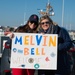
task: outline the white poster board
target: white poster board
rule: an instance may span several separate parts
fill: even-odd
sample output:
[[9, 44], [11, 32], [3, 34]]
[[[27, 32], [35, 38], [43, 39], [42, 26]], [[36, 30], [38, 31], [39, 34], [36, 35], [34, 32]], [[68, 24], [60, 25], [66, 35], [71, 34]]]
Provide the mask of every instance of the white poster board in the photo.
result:
[[25, 33], [14, 33], [14, 39], [13, 37], [12, 42], [11, 57], [11, 63], [10, 67], [13, 68], [21, 68], [26, 69], [24, 68], [33, 69], [47, 69], [56, 70], [57, 68], [57, 37], [59, 37], [55, 34], [39, 34]]

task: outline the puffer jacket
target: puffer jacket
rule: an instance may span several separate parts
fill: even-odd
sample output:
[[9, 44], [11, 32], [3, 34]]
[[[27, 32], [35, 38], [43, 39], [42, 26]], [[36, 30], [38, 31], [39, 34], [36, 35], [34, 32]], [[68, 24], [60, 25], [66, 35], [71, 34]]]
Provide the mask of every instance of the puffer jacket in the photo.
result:
[[72, 45], [71, 39], [66, 29], [62, 28], [61, 27], [58, 35], [58, 52], [57, 65], [57, 69], [56, 73], [59, 74], [65, 75], [64, 74], [66, 75], [71, 73], [71, 66], [70, 57], [68, 53], [68, 52], [70, 49]]

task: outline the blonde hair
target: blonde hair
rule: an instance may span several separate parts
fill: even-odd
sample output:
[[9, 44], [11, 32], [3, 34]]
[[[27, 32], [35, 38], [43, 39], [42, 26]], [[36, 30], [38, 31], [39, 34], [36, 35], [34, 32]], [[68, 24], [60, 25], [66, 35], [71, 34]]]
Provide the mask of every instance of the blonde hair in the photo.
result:
[[49, 20], [50, 24], [53, 24], [53, 22], [51, 18], [47, 15], [43, 15], [45, 16], [40, 17], [40, 20], [39, 22], [40, 24], [42, 20], [47, 19]]

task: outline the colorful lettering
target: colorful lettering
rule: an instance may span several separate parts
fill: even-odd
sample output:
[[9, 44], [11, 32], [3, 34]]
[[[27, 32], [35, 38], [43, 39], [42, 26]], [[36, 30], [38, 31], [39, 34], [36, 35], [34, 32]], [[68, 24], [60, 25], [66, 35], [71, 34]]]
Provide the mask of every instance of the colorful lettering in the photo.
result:
[[16, 35], [15, 42], [16, 45], [18, 41], [19, 42], [21, 46], [22, 44], [22, 35], [19, 39]]

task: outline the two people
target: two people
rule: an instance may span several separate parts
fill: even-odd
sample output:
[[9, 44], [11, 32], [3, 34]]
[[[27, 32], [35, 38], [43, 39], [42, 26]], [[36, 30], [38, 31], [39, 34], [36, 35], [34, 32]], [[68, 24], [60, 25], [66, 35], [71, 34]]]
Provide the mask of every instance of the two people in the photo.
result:
[[[40, 21], [37, 15], [36, 14], [32, 14], [29, 18], [28, 23], [27, 21], [26, 25], [22, 26], [20, 26], [14, 31], [16, 32], [31, 33], [37, 33], [42, 34], [40, 33], [45, 34], [58, 34], [58, 50], [57, 65], [57, 70], [41, 70], [43, 69], [38, 70], [38, 75], [50, 75], [48, 74], [53, 75], [57, 74], [62, 75], [70, 75], [70, 70], [71, 72], [70, 68], [71, 70], [70, 66], [71, 68], [70, 64], [69, 60], [70, 60], [67, 51], [68, 53], [68, 51], [72, 45], [72, 43], [69, 35], [66, 29], [62, 28], [57, 25], [54, 25], [54, 24], [51, 18], [48, 16], [47, 15], [40, 17]], [[28, 75], [34, 75], [35, 71], [36, 70], [30, 69], [24, 69], [12, 68], [12, 75], [25, 75], [23, 74]]]

